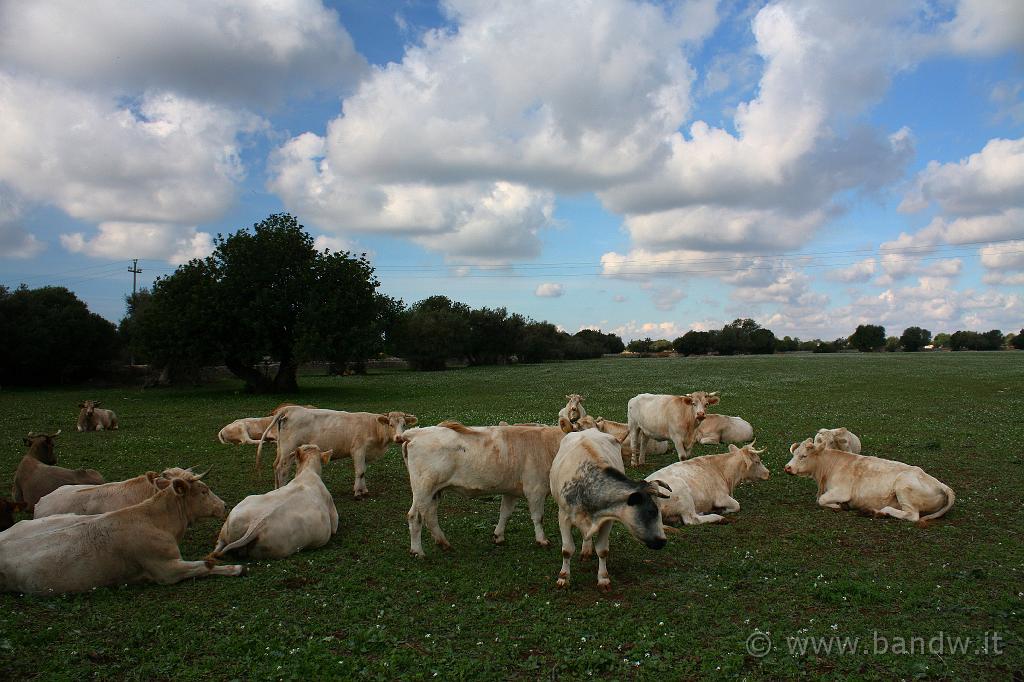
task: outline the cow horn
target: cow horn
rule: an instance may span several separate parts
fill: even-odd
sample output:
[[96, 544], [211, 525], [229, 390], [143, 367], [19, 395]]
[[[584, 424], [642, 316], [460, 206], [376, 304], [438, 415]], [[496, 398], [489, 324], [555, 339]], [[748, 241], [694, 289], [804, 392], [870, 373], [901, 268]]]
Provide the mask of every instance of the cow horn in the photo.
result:
[[207, 470], [200, 474], [194, 476], [194, 480], [199, 480], [203, 478], [205, 476], [212, 470], [213, 466], [212, 463], [209, 468]]
[[55, 433], [49, 436], [51, 438], [56, 438], [62, 431], [62, 429], [57, 429], [59, 430]]

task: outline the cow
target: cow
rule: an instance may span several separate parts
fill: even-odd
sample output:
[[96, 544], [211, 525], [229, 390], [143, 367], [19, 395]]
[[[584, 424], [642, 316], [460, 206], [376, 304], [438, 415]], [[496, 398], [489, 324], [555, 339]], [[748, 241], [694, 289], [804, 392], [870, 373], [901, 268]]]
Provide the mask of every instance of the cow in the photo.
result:
[[671, 491], [668, 485], [660, 481], [634, 481], [624, 474], [620, 456], [620, 442], [612, 436], [593, 429], [567, 434], [563, 439], [551, 467], [550, 490], [558, 506], [563, 561], [557, 582], [558, 587], [567, 587], [570, 579], [570, 560], [576, 550], [571, 531], [574, 526], [580, 530], [584, 543], [583, 556], [587, 554], [592, 539], [598, 555], [598, 589], [608, 591], [611, 584], [606, 565], [611, 527], [615, 520], [622, 522], [632, 535], [651, 549], [661, 549], [666, 543], [661, 514], [655, 498], [668, 498], [660, 489]]
[[566, 395], [567, 403], [558, 413], [558, 425], [564, 433], [569, 433], [579, 429], [574, 427], [578, 421], [588, 415], [582, 405], [584, 397], [578, 394], [570, 394]]
[[15, 524], [14, 517], [14, 513], [26, 510], [27, 506], [26, 502], [17, 502], [0, 499], [0, 533]]
[[832, 429], [821, 428], [814, 437], [815, 444], [823, 444], [829, 449], [835, 449], [857, 454], [861, 454], [861, 442], [858, 436], [857, 436], [844, 427]]
[[337, 531], [339, 522], [337, 510], [331, 495], [321, 479], [322, 465], [330, 461], [332, 451], [321, 451], [316, 445], [302, 445], [287, 456], [297, 462], [295, 477], [284, 486], [260, 495], [249, 495], [232, 509], [221, 529], [212, 557], [219, 558], [226, 553], [234, 551], [252, 558], [284, 558], [304, 549], [320, 547], [326, 544]]
[[739, 417], [717, 414], [706, 414], [705, 418], [698, 424], [696, 441], [702, 444], [742, 443], [754, 440], [753, 429], [750, 423]]
[[166, 469], [160, 473], [151, 471], [136, 477], [122, 481], [101, 484], [73, 485], [65, 485], [42, 497], [35, 505], [34, 518], [38, 518], [67, 513], [90, 515], [112, 511], [136, 504], [150, 497], [166, 487], [174, 477], [188, 477], [193, 475], [191, 469], [175, 468]]
[[[274, 419], [274, 415], [264, 417], [258, 417], [240, 418], [228, 424], [219, 431], [217, 437], [218, 441], [224, 444], [258, 444], [262, 435], [268, 428]], [[265, 440], [272, 441], [276, 440], [276, 433], [270, 432]]]
[[923, 522], [941, 517], [954, 505], [955, 495], [952, 489], [920, 468], [897, 461], [861, 455], [830, 448], [807, 439], [801, 443], [793, 443], [790, 450], [793, 457], [785, 467], [786, 474], [814, 478], [818, 485], [817, 503], [821, 506], [836, 509], [851, 508], [876, 516], [890, 516], [912, 522]]
[[12, 493], [13, 501], [26, 501], [28, 511], [33, 511], [35, 505], [42, 497], [64, 485], [87, 484], [103, 484], [105, 479], [96, 471], [91, 469], [81, 469], [73, 470], [56, 466], [57, 459], [54, 453], [54, 440], [60, 433], [59, 429], [56, 434], [35, 434], [31, 432], [22, 440], [29, 449], [19, 464], [15, 473]]
[[536, 543], [544, 547], [549, 546], [542, 524], [544, 505], [548, 492], [551, 463], [565, 434], [560, 428], [549, 426], [523, 426], [469, 427], [453, 421], [446, 421], [437, 426], [410, 429], [398, 437], [409, 476], [413, 499], [408, 515], [411, 555], [421, 558], [425, 556], [421, 539], [422, 525], [426, 524], [435, 542], [445, 551], [451, 547], [437, 521], [437, 511], [441, 490], [454, 490], [470, 496], [502, 494], [498, 523], [493, 532], [493, 543], [502, 545], [507, 522], [519, 497], [526, 498], [534, 528]]
[[79, 404], [80, 410], [77, 423], [77, 428], [78, 432], [104, 430], [114, 430], [118, 429], [118, 420], [116, 415], [112, 410], [99, 408], [100, 401], [87, 400]]
[[681, 460], [688, 458], [696, 441], [698, 425], [706, 416], [706, 407], [719, 403], [718, 391], [710, 393], [696, 392], [684, 395], [668, 395], [640, 394], [629, 400], [627, 408], [628, 427], [632, 452], [631, 467], [645, 464], [645, 447], [648, 439], [672, 441]]
[[190, 523], [205, 517], [225, 518], [225, 504], [197, 476], [175, 477], [165, 489], [138, 504], [115, 511], [89, 516], [62, 514], [21, 522], [0, 534], [0, 590], [45, 595], [84, 591], [97, 587], [153, 581], [162, 584], [172, 584], [188, 578], [215, 575], [241, 576], [245, 573], [244, 565], [220, 566], [213, 559], [183, 562], [178, 545]]
[[[628, 434], [629, 430], [627, 424], [608, 420], [602, 417], [593, 420], [593, 428], [611, 435], [621, 442], [621, 455], [624, 462], [632, 460], [633, 452]], [[668, 451], [670, 444], [666, 441], [650, 441], [646, 446], [646, 454], [661, 455]], [[582, 425], [585, 420], [581, 420]], [[585, 419], [590, 420], [589, 416]]]
[[648, 481], [663, 481], [671, 487], [671, 495], [666, 499], [659, 499], [658, 503], [663, 518], [667, 523], [691, 525], [724, 521], [725, 517], [711, 512], [716, 509], [731, 513], [740, 510], [740, 504], [732, 496], [737, 485], [743, 481], [767, 480], [771, 474], [763, 464], [760, 456], [765, 450], [756, 450], [752, 441], [741, 449], [730, 443], [726, 453], [703, 456], [673, 463], [647, 476]]
[[351, 457], [354, 470], [354, 497], [359, 500], [368, 494], [365, 479], [366, 464], [374, 461], [384, 454], [391, 443], [407, 428], [418, 423], [414, 415], [394, 411], [386, 414], [359, 412], [347, 412], [324, 409], [311, 409], [299, 406], [290, 406], [281, 409], [262, 436], [257, 451], [255, 466], [259, 469], [262, 446], [268, 434], [274, 427], [278, 429], [277, 453], [274, 464], [275, 487], [284, 486], [290, 470], [290, 461], [286, 456], [303, 444], [315, 444], [323, 450], [333, 450], [333, 459]]

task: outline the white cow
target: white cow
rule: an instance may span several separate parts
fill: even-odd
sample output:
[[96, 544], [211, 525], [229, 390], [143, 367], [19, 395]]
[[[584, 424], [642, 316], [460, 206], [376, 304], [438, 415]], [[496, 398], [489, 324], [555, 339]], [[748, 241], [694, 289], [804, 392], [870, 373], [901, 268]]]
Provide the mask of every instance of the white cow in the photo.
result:
[[337, 531], [339, 522], [337, 510], [331, 495], [321, 479], [322, 465], [331, 460], [331, 451], [322, 452], [316, 445], [303, 445], [288, 455], [297, 462], [295, 477], [284, 486], [264, 494], [248, 496], [232, 509], [220, 532], [212, 557], [218, 558], [229, 551], [240, 550], [251, 558], [283, 558], [307, 548], [324, 546]]
[[557, 584], [560, 588], [568, 586], [570, 578], [570, 559], [576, 551], [571, 529], [575, 526], [581, 532], [585, 554], [592, 539], [599, 558], [598, 587], [603, 591], [611, 588], [606, 564], [609, 548], [609, 535], [614, 521], [620, 521], [633, 536], [652, 549], [660, 549], [667, 543], [660, 511], [655, 501], [655, 497], [667, 497], [659, 488], [671, 489], [663, 482], [633, 481], [623, 473], [619, 440], [592, 428], [566, 435], [551, 466], [550, 491], [558, 506], [563, 561]]
[[861, 442], [859, 437], [844, 427], [832, 429], [821, 428], [814, 437], [815, 444], [824, 445], [826, 448], [840, 450], [856, 454], [861, 454]]
[[189, 524], [202, 517], [224, 517], [224, 503], [197, 477], [174, 479], [167, 488], [140, 503], [120, 510], [94, 515], [60, 514], [39, 519], [21, 521], [0, 534], [0, 590], [46, 595], [85, 591], [95, 587], [152, 581], [162, 584], [172, 584], [188, 578], [215, 575], [239, 576], [244, 574], [244, 565], [220, 566], [213, 561], [183, 561], [178, 546]]
[[752, 425], [742, 418], [718, 414], [706, 414], [705, 418], [701, 421], [698, 427], [696, 441], [702, 444], [738, 443], [751, 442], [754, 438]]
[[333, 459], [352, 458], [354, 472], [354, 497], [360, 499], [369, 493], [365, 481], [366, 465], [382, 456], [395, 438], [418, 421], [415, 416], [401, 412], [390, 412], [386, 414], [338, 411], [326, 409], [311, 409], [300, 406], [290, 406], [282, 408], [264, 434], [258, 447], [255, 466], [259, 468], [263, 443], [271, 429], [278, 428], [277, 454], [274, 463], [275, 487], [283, 487], [290, 471], [291, 460], [287, 459], [288, 454], [305, 444], [313, 444], [325, 451], [333, 451]]
[[542, 526], [544, 505], [548, 492], [551, 463], [565, 434], [559, 428], [551, 426], [524, 426], [468, 427], [449, 420], [437, 426], [409, 429], [399, 436], [414, 498], [408, 514], [411, 555], [424, 557], [421, 538], [422, 527], [425, 522], [437, 545], [446, 550], [450, 545], [437, 521], [437, 509], [441, 491], [454, 490], [471, 496], [502, 494], [498, 523], [492, 538], [497, 545], [503, 543], [506, 524], [519, 497], [526, 497], [534, 527], [536, 542], [542, 546], [549, 545]]
[[[628, 437], [629, 431], [627, 424], [614, 421], [599, 417], [595, 419], [588, 416], [579, 421], [580, 429], [589, 428], [595, 428], [600, 431], [611, 435], [621, 442], [621, 454], [623, 462], [631, 461], [633, 451]], [[668, 441], [648, 441], [645, 454], [659, 455], [665, 454], [671, 445]]]
[[65, 485], [42, 497], [35, 505], [34, 518], [38, 519], [58, 514], [77, 514], [88, 515], [108, 512], [134, 505], [147, 499], [168, 486], [173, 477], [188, 477], [192, 471], [173, 467], [159, 474], [152, 471], [128, 480], [101, 484]]
[[942, 516], [954, 505], [955, 495], [952, 489], [920, 468], [897, 461], [830, 449], [807, 439], [801, 443], [793, 443], [790, 449], [793, 457], [785, 467], [786, 473], [815, 479], [818, 484], [817, 504], [834, 509], [852, 508], [880, 516], [890, 516], [914, 522], [931, 520]]
[[[238, 419], [223, 427], [218, 433], [218, 441], [224, 444], [258, 444], [262, 434], [268, 429], [275, 416], [251, 417]], [[265, 440], [276, 440], [276, 433], [270, 432]]]
[[567, 403], [558, 413], [558, 422], [559, 426], [564, 433], [569, 433], [578, 429], [576, 424], [588, 415], [582, 405], [584, 397], [578, 394], [570, 394], [566, 395]]
[[668, 395], [640, 394], [629, 400], [627, 408], [628, 426], [632, 451], [631, 466], [639, 466], [645, 463], [646, 444], [648, 439], [672, 441], [681, 460], [689, 457], [696, 439], [699, 423], [706, 417], [706, 407], [720, 402], [717, 393], [694, 392], [686, 395]]
[[749, 480], [767, 480], [770, 474], [759, 457], [765, 450], [756, 450], [751, 443], [740, 449], [730, 443], [727, 453], [702, 456], [671, 464], [647, 476], [648, 481], [663, 481], [671, 487], [672, 492], [668, 498], [657, 500], [666, 523], [683, 523], [689, 525], [725, 521], [724, 517], [710, 511], [718, 509], [726, 513], [739, 511], [741, 505], [731, 496], [738, 483]]

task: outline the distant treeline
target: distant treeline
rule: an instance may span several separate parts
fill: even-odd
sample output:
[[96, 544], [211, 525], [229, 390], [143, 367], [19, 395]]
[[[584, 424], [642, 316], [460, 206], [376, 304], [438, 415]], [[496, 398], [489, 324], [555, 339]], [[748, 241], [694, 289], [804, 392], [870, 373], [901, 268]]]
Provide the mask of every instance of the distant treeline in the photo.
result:
[[[336, 372], [364, 371], [366, 360], [395, 354], [421, 370], [443, 369], [449, 361], [477, 365], [592, 358], [625, 350], [620, 336], [589, 329], [570, 334], [545, 321], [537, 321], [502, 308], [473, 308], [443, 296], [432, 296], [409, 306], [378, 291], [379, 283], [366, 256], [315, 250], [312, 238], [292, 215], [276, 214], [246, 230], [215, 238], [215, 250], [208, 258], [192, 260], [128, 299], [128, 312], [118, 328], [92, 312], [72, 292], [60, 287], [10, 290], [0, 285], [0, 384], [38, 385], [81, 382], [132, 360], [160, 370], [160, 382], [196, 381], [203, 367], [224, 365], [252, 391], [296, 391], [298, 366], [305, 361], [327, 361]], [[628, 349], [640, 353], [674, 351], [683, 354], [757, 354], [801, 350], [830, 353], [850, 347], [862, 350], [917, 350], [932, 342], [930, 332], [913, 326], [901, 336], [886, 338], [883, 326], [861, 325], [848, 339], [803, 341], [787, 336], [781, 339], [751, 319], [738, 319], [719, 330], [688, 332], [674, 341], [645, 339], [631, 342]], [[965, 331], [935, 337], [934, 343], [960, 349], [986, 350], [1024, 345], [1024, 331], [1014, 339], [994, 330], [984, 333]]]

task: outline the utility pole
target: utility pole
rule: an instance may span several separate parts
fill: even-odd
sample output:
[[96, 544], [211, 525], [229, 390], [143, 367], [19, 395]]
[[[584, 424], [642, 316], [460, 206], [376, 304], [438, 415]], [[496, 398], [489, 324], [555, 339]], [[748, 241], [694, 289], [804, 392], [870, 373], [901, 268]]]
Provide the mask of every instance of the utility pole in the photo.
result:
[[[133, 259], [133, 266], [127, 270], [133, 274], [132, 303], [134, 306], [137, 287], [137, 275], [143, 271], [138, 266], [138, 259]], [[130, 351], [130, 363], [133, 367], [135, 363], [134, 353]]]

